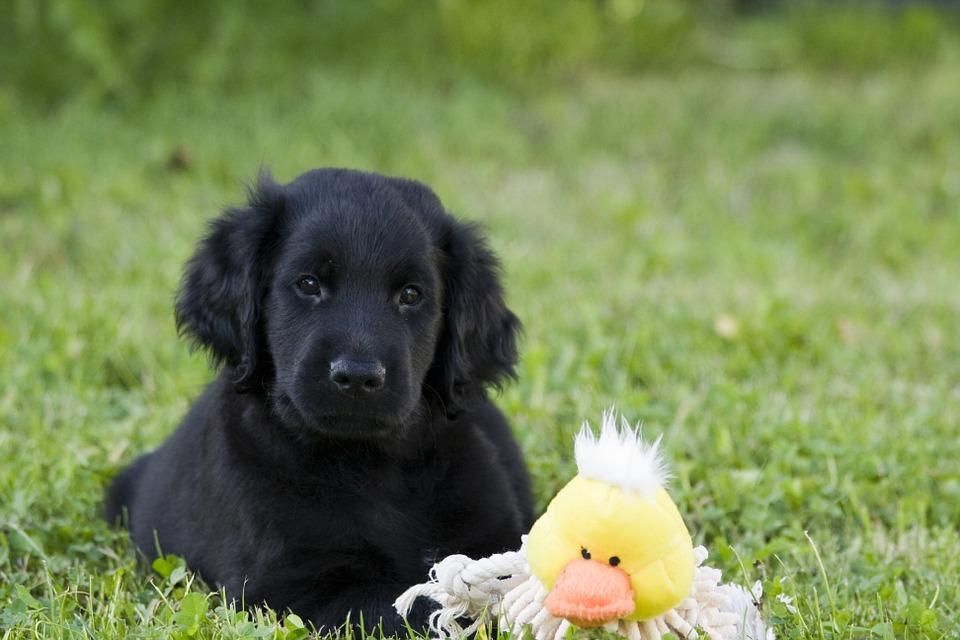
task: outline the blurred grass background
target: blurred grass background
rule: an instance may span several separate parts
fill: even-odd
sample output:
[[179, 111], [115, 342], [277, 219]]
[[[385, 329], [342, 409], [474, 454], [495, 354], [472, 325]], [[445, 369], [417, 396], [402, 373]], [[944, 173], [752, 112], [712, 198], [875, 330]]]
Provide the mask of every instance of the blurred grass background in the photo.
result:
[[17, 92], [40, 105], [51, 106], [79, 96], [113, 105], [127, 105], [172, 90], [229, 96], [266, 86], [292, 88], [317, 70], [366, 71], [373, 67], [432, 84], [453, 83], [467, 74], [498, 85], [529, 91], [603, 71], [626, 74], [673, 71], [694, 67], [763, 72], [803, 69], [859, 72], [923, 66], [956, 46], [956, 16], [928, 3], [833, 3], [712, 0], [529, 0], [520, 3], [509, 0], [365, 0], [358, 2], [293, 1], [282, 8], [267, 0], [145, 0], [135, 3], [113, 0], [91, 3], [80, 0], [2, 0], [4, 21], [0, 22], [0, 74]]
[[0, 1], [0, 563], [0, 637], [95, 637], [300, 638], [304, 631], [282, 612], [237, 612], [180, 569], [140, 570], [125, 535], [109, 530], [97, 515], [103, 485], [121, 466], [168, 435], [211, 374], [204, 359], [176, 339], [170, 306], [181, 268], [208, 217], [242, 197], [242, 186], [263, 164], [285, 181], [314, 166], [339, 165], [419, 178], [432, 185], [456, 214], [483, 222], [505, 263], [510, 303], [527, 325], [519, 381], [500, 397], [528, 454], [540, 506], [572, 475], [571, 434], [612, 402], [655, 434], [663, 432], [676, 476], [672, 489], [698, 542], [709, 545], [715, 563], [741, 582], [764, 581], [766, 612], [782, 638], [954, 638], [960, 636], [960, 385], [960, 211], [960, 19], [950, 3], [797, 3], [605, 0], [300, 2]]

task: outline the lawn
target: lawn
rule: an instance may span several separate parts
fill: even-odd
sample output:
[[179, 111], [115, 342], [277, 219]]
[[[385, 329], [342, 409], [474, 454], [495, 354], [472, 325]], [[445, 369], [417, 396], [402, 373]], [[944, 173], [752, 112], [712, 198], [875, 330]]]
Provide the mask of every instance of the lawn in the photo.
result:
[[675, 477], [670, 488], [697, 542], [709, 546], [713, 562], [742, 583], [763, 580], [766, 614], [781, 638], [954, 638], [960, 636], [960, 207], [960, 73], [955, 62], [939, 60], [924, 66], [842, 73], [802, 68], [776, 73], [695, 66], [672, 72], [592, 72], [523, 92], [475, 75], [436, 83], [380, 70], [312, 69], [278, 92], [245, 87], [213, 100], [211, 90], [160, 91], [133, 107], [115, 108], [82, 98], [44, 111], [0, 92], [0, 638], [302, 637], [296, 621], [270, 611], [236, 612], [175, 564], [142, 569], [125, 535], [110, 529], [97, 515], [104, 485], [118, 469], [168, 435], [213, 372], [175, 333], [171, 302], [181, 268], [209, 217], [243, 197], [243, 185], [264, 165], [285, 182], [309, 167], [339, 165], [415, 177], [433, 186], [453, 213], [483, 223], [504, 263], [509, 301], [526, 326], [518, 379], [499, 398], [528, 456], [540, 508], [572, 474], [572, 434], [611, 403], [663, 440]]

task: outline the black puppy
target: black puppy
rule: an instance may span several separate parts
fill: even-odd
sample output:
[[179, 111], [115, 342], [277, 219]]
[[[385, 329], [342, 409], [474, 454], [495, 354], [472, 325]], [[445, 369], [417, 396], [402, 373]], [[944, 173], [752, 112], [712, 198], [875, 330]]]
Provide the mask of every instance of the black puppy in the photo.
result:
[[[176, 307], [178, 325], [222, 365], [221, 374], [204, 392], [175, 433], [157, 450], [140, 458], [116, 478], [107, 498], [107, 516], [115, 522], [126, 509], [133, 540], [149, 558], [161, 551], [180, 555], [209, 582], [224, 586], [232, 597], [295, 612], [330, 630], [349, 620], [393, 634], [404, 628], [391, 604], [404, 589], [425, 579], [431, 562], [452, 552], [480, 556], [516, 547], [532, 520], [528, 479], [520, 453], [503, 416], [486, 397], [485, 388], [513, 375], [519, 322], [504, 302], [495, 260], [475, 228], [452, 219], [430, 189], [417, 182], [346, 170], [315, 170], [283, 186], [262, 178], [246, 207], [228, 210], [213, 226], [187, 266]], [[408, 622], [422, 629], [429, 609], [421, 602]]]

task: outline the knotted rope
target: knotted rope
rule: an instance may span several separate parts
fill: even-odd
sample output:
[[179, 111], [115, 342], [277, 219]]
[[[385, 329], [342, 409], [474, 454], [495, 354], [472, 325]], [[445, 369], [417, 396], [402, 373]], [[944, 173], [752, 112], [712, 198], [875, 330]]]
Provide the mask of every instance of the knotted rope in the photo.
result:
[[[432, 567], [428, 582], [411, 587], [396, 600], [395, 607], [402, 617], [407, 615], [418, 597], [429, 597], [441, 606], [429, 618], [430, 629], [440, 640], [472, 634], [495, 619], [501, 628], [519, 634], [528, 626], [535, 640], [562, 640], [571, 622], [552, 616], [544, 606], [547, 590], [531, 573], [523, 544], [519, 551], [497, 554], [476, 560], [463, 555], [449, 556]], [[675, 608], [653, 619], [644, 621], [613, 620], [604, 627], [631, 640], [661, 640], [665, 634], [671, 633], [684, 640], [699, 638], [701, 633], [711, 640], [774, 640], [773, 631], [766, 628], [751, 595], [739, 585], [721, 584], [722, 574], [718, 569], [703, 565], [709, 555], [703, 546], [694, 549], [696, 568], [690, 595]], [[472, 621], [466, 626], [461, 625], [462, 620]]]

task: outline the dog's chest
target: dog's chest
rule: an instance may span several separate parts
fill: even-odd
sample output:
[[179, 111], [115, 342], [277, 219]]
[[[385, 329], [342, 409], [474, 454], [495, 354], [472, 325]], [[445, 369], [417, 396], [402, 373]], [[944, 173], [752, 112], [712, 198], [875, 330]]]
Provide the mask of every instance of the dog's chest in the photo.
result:
[[326, 548], [395, 547], [399, 545], [417, 547], [431, 545], [436, 534], [437, 510], [440, 506], [442, 473], [430, 464], [405, 467], [397, 463], [363, 464], [332, 464], [324, 472], [295, 484], [289, 483], [276, 487], [283, 495], [281, 499], [285, 505], [283, 523], [276, 522], [286, 531], [285, 535], [293, 544]]

